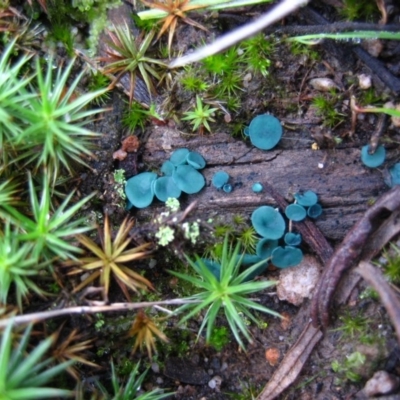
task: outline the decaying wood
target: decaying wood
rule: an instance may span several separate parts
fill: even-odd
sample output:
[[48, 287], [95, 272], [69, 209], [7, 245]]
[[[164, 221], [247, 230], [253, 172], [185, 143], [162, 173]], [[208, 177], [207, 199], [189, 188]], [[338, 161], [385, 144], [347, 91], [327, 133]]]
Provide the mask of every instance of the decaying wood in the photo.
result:
[[[285, 132], [280, 145], [276, 150], [262, 151], [225, 133], [220, 133], [208, 136], [184, 135], [177, 130], [166, 127], [153, 127], [148, 140], [143, 149], [142, 161], [147, 170], [152, 169], [156, 171], [175, 149], [185, 147], [198, 152], [204, 156], [207, 162], [206, 168], [201, 171], [206, 180], [206, 186], [199, 194], [180, 197], [184, 207], [194, 200], [198, 202], [196, 214], [203, 219], [227, 216], [237, 213], [250, 216], [257, 207], [264, 205], [276, 205], [276, 201], [268, 193], [254, 194], [251, 188], [255, 182], [267, 182], [288, 201], [293, 201], [293, 194], [300, 190], [315, 190], [324, 209], [323, 215], [316, 220], [316, 224], [326, 238], [340, 241], [352, 226], [359, 220], [368, 207], [367, 202], [387, 190], [380, 171], [365, 168], [361, 163], [359, 148], [314, 151], [302, 141], [293, 139], [295, 132]], [[228, 194], [214, 188], [210, 183], [214, 172], [224, 170], [230, 175], [233, 192]], [[164, 204], [155, 202], [151, 207], [137, 212], [136, 217], [142, 221], [161, 210]], [[323, 163], [323, 168], [319, 168], [319, 163]]]
[[390, 286], [380, 270], [370, 263], [362, 261], [359, 265], [356, 271], [360, 273], [363, 278], [378, 292], [381, 301], [388, 313], [396, 331], [397, 337], [400, 344], [400, 302], [398, 296]]
[[326, 266], [321, 277], [313, 299], [312, 315], [314, 327], [321, 325], [327, 327], [329, 318], [329, 306], [334, 292], [343, 273], [358, 262], [365, 245], [370, 236], [377, 230], [382, 223], [400, 208], [400, 186], [395, 186], [378, 200], [365, 214], [346, 236], [341, 245], [335, 252]]

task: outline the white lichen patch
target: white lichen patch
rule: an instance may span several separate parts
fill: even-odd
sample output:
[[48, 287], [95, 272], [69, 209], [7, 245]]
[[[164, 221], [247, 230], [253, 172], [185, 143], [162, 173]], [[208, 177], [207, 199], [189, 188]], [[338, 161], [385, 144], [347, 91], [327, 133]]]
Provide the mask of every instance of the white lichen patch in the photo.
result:
[[283, 269], [280, 271], [279, 282], [277, 286], [277, 295], [280, 300], [285, 300], [297, 306], [301, 304], [305, 298], [311, 298], [314, 289], [318, 281], [320, 275], [321, 267], [320, 263], [313, 257], [305, 254], [303, 261], [297, 266], [290, 268]]

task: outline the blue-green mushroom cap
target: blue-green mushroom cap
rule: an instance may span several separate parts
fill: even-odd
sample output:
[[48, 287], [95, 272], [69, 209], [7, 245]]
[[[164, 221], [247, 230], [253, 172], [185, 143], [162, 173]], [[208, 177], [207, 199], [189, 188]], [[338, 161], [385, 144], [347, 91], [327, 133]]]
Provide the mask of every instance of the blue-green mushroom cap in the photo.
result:
[[[216, 278], [219, 282], [220, 281], [221, 267], [221, 265], [215, 261], [203, 258], [201, 258], [200, 261], [201, 262], [205, 265]], [[199, 266], [199, 261], [196, 261], [195, 265]], [[201, 275], [201, 270], [199, 267], [199, 272]]]
[[289, 232], [287, 232], [284, 237], [285, 244], [289, 246], [297, 246], [301, 244], [302, 240], [301, 234], [297, 233]]
[[298, 204], [291, 204], [286, 207], [285, 212], [286, 217], [291, 220], [297, 222], [301, 221], [305, 219], [307, 215], [306, 209], [302, 206]]
[[272, 256], [271, 260], [272, 264], [279, 268], [284, 268], [293, 267], [301, 263], [303, 259], [303, 254], [301, 250], [297, 248], [290, 246], [284, 247], [278, 247], [272, 252]]
[[173, 173], [175, 169], [175, 166], [171, 161], [167, 160], [162, 165], [160, 170], [162, 174], [163, 174], [166, 176], [172, 176]]
[[203, 157], [200, 153], [196, 152], [189, 152], [186, 157], [186, 160], [189, 165], [196, 169], [202, 169], [205, 167], [206, 163], [205, 159]]
[[178, 165], [173, 173], [172, 178], [180, 190], [185, 193], [190, 194], [198, 193], [205, 185], [205, 180], [202, 174], [200, 173], [190, 165]]
[[219, 171], [215, 173], [212, 178], [212, 185], [218, 189], [224, 188], [223, 187], [229, 180], [229, 174], [224, 171]]
[[375, 154], [370, 154], [369, 151], [369, 145], [367, 145], [362, 147], [361, 154], [361, 160], [363, 164], [370, 168], [375, 168], [381, 165], [382, 165], [385, 160], [386, 156], [386, 152], [385, 148], [381, 145], [379, 145], [374, 153]]
[[311, 218], [317, 218], [321, 215], [323, 210], [321, 205], [318, 203], [317, 203], [312, 206], [308, 208], [307, 213], [307, 215]]
[[222, 188], [225, 193], [231, 193], [233, 190], [233, 186], [231, 184], [227, 183], [228, 184], [224, 184]]
[[263, 185], [259, 182], [257, 182], [252, 185], [252, 191], [255, 193], [261, 193], [263, 190]]
[[272, 252], [277, 246], [278, 248], [278, 240], [273, 240], [264, 238], [260, 240], [257, 244], [256, 249], [256, 255], [262, 259], [266, 259], [271, 257]]
[[171, 176], [163, 176], [165, 177], [160, 177], [155, 180], [154, 187], [154, 193], [159, 201], [165, 202], [169, 198], [179, 198], [181, 194], [181, 190], [176, 186], [175, 182]]
[[280, 121], [275, 117], [271, 115], [266, 114], [255, 117], [251, 122], [249, 128], [249, 136], [252, 144], [256, 147], [263, 150], [269, 150], [275, 147], [281, 139], [283, 130]]
[[[254, 279], [255, 277], [260, 275], [268, 268], [269, 262], [268, 260], [264, 260], [259, 257], [256, 255], [248, 254], [244, 254], [241, 262], [241, 266], [245, 268], [248, 273], [246, 277], [243, 281], [243, 282], [247, 282]], [[256, 268], [253, 268], [257, 263], [258, 264], [259, 264]], [[249, 270], [252, 268], [254, 269], [250, 272]]]
[[254, 228], [258, 234], [265, 238], [270, 239], [278, 239], [282, 237], [284, 233], [285, 229], [285, 222], [281, 214], [276, 210], [272, 207], [268, 206], [263, 206], [258, 208], [252, 213], [251, 220]]
[[309, 207], [317, 203], [318, 199], [318, 197], [316, 193], [310, 190], [308, 190], [304, 192], [299, 192], [293, 195], [296, 200], [298, 204], [304, 207]]
[[174, 165], [176, 166], [184, 164], [186, 164], [186, 158], [190, 151], [186, 148], [176, 149], [171, 155], [169, 161]]
[[135, 207], [140, 208], [144, 208], [149, 206], [152, 202], [154, 197], [154, 193], [152, 187], [154, 182], [157, 177], [157, 174], [150, 172], [144, 172], [139, 174], [128, 179], [126, 183], [125, 188], [126, 195], [131, 204]]
[[388, 171], [388, 173], [386, 177], [385, 178], [385, 182], [388, 186], [392, 187], [395, 185], [400, 185], [400, 163], [395, 163]]

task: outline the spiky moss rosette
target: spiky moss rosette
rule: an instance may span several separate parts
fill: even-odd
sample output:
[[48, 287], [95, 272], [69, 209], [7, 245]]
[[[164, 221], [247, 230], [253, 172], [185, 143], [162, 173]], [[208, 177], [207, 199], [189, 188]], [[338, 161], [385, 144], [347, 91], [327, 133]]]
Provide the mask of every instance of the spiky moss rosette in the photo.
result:
[[279, 120], [275, 117], [267, 114], [263, 114], [256, 117], [252, 120], [249, 126], [249, 135], [251, 143], [256, 147], [262, 150], [270, 150], [276, 146], [280, 140], [282, 136], [283, 131], [282, 126]]

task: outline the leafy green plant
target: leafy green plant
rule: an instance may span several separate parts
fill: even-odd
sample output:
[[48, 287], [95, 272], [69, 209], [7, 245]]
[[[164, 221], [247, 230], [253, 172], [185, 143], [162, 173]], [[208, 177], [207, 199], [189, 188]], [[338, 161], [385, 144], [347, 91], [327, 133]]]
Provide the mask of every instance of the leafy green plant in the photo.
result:
[[209, 123], [210, 122], [215, 122], [215, 120], [212, 116], [217, 109], [218, 108], [212, 108], [208, 105], [204, 105], [200, 97], [196, 95], [196, 105], [193, 111], [188, 111], [184, 113], [185, 117], [181, 120], [188, 120], [193, 126], [193, 131], [198, 129], [202, 130], [204, 126], [210, 133], [211, 129]]
[[37, 259], [31, 256], [33, 244], [20, 242], [18, 229], [12, 230], [9, 221], [3, 226], [3, 230], [0, 234], [0, 302], [3, 304], [8, 304], [8, 297], [11, 286], [13, 285], [15, 289], [15, 295], [19, 309], [22, 309], [22, 299], [32, 290], [41, 296], [43, 292], [31, 278], [38, 274], [43, 265], [38, 263]]
[[256, 264], [240, 273], [241, 257], [239, 257], [240, 243], [233, 249], [228, 243], [228, 236], [224, 241], [220, 263], [220, 273], [219, 280], [199, 257], [195, 262], [186, 256], [187, 261], [200, 277], [195, 277], [172, 271], [170, 273], [204, 290], [186, 299], [198, 301], [199, 304], [189, 303], [177, 308], [177, 314], [191, 310], [180, 321], [180, 325], [201, 311], [206, 310], [198, 335], [206, 328], [206, 341], [209, 343], [218, 313], [223, 310], [229, 326], [236, 340], [243, 349], [244, 347], [240, 333], [250, 342], [252, 341], [248, 328], [244, 323], [241, 314], [257, 324], [259, 322], [249, 310], [253, 309], [279, 317], [278, 313], [259, 304], [247, 298], [249, 294], [260, 291], [275, 285], [277, 281], [246, 281], [247, 277], [251, 275], [264, 261]]
[[316, 109], [316, 114], [322, 117], [324, 125], [331, 128], [342, 122], [344, 119], [344, 115], [337, 110], [337, 107], [339, 100], [338, 96], [334, 94], [320, 94], [316, 95], [312, 101], [312, 106]]
[[109, 36], [112, 40], [109, 44], [111, 50], [107, 51], [107, 56], [98, 59], [107, 63], [103, 71], [107, 74], [113, 74], [117, 73], [117, 81], [124, 73], [129, 73], [130, 77], [130, 99], [133, 99], [136, 79], [138, 75], [143, 79], [150, 95], [156, 91], [151, 80], [151, 76], [159, 80], [160, 77], [157, 71], [153, 68], [152, 63], [161, 66], [165, 66], [165, 63], [160, 60], [148, 57], [146, 54], [153, 39], [155, 34], [154, 30], [149, 32], [143, 39], [141, 36], [135, 38], [132, 34], [127, 24], [118, 27], [114, 26], [113, 32], [109, 31]]
[[131, 372], [127, 381], [127, 382], [122, 385], [119, 381], [113, 362], [111, 362], [111, 379], [113, 394], [110, 394], [104, 385], [99, 381], [95, 382], [103, 395], [105, 400], [130, 400], [134, 398], [137, 400], [158, 400], [169, 397], [174, 393], [165, 393], [160, 389], [155, 389], [150, 392], [143, 393], [137, 396], [138, 392], [142, 388], [143, 382], [148, 371], [148, 369], [139, 375], [140, 361]]
[[346, 356], [345, 360], [342, 362], [337, 361], [339, 360], [334, 360], [331, 365], [333, 371], [339, 374], [339, 377], [344, 378], [353, 382], [358, 382], [361, 380], [361, 376], [358, 370], [363, 366], [366, 361], [366, 356], [360, 352], [356, 351]]
[[383, 266], [384, 273], [389, 281], [396, 285], [400, 284], [400, 248], [393, 243], [391, 243], [389, 249], [387, 249], [383, 252], [383, 256], [386, 261]]
[[249, 69], [255, 72], [260, 74], [265, 77], [269, 74], [269, 68], [271, 63], [270, 58], [273, 51], [273, 42], [269, 40], [262, 34], [257, 34], [251, 38], [246, 40], [241, 43], [240, 47], [243, 51], [243, 59], [246, 63]]
[[377, 7], [376, 2], [372, 0], [343, 0], [342, 5], [339, 9], [340, 16], [347, 20], [352, 21], [361, 19], [365, 19], [370, 20], [374, 14], [376, 14], [378, 10]]
[[204, 92], [208, 89], [210, 85], [201, 75], [201, 71], [197, 68], [190, 66], [186, 66], [184, 71], [179, 80], [185, 90], [192, 92], [198, 93], [200, 92]]
[[156, 104], [152, 103], [148, 109], [147, 109], [138, 102], [131, 102], [128, 107], [125, 111], [123, 115], [122, 121], [123, 125], [127, 127], [131, 132], [135, 130], [138, 126], [143, 130], [145, 126], [146, 122], [152, 119], [160, 121], [164, 119], [156, 112]]
[[[101, 91], [107, 89], [110, 83], [110, 79], [106, 76], [102, 74], [97, 71], [94, 71], [90, 73], [87, 87], [90, 92], [95, 92], [100, 90]], [[98, 106], [102, 106], [110, 100], [111, 96], [109, 91], [104, 91], [104, 93], [98, 96], [93, 100], [93, 104]]]
[[108, 216], [105, 217], [103, 233], [100, 235], [101, 247], [86, 235], [79, 235], [78, 239], [81, 244], [95, 255], [92, 257], [84, 257], [79, 259], [66, 262], [65, 266], [78, 265], [70, 274], [80, 273], [83, 271], [90, 271], [89, 276], [80, 283], [74, 290], [74, 293], [100, 277], [100, 283], [104, 288], [105, 294], [108, 295], [110, 283], [110, 277], [112, 273], [115, 277], [117, 282], [127, 299], [130, 300], [127, 287], [136, 292], [141, 289], [153, 288], [151, 282], [130, 268], [121, 263], [124, 263], [143, 258], [149, 254], [146, 250], [149, 248], [149, 243], [145, 243], [137, 247], [127, 250], [126, 249], [130, 243], [129, 232], [133, 225], [133, 221], [126, 219], [123, 221], [114, 239], [113, 239], [109, 222]]
[[238, 50], [235, 46], [228, 49], [227, 51], [210, 56], [201, 61], [203, 65], [205, 70], [210, 73], [217, 76], [229, 75], [238, 71], [240, 64], [240, 58], [238, 54]]
[[379, 39], [396, 40], [400, 40], [400, 32], [374, 31], [353, 31], [355, 32], [331, 33], [327, 33], [311, 34], [292, 37], [286, 40], [293, 41], [298, 41], [305, 44], [313, 44], [317, 40], [325, 39], [342, 40], [354, 40], [357, 42], [364, 39]]
[[210, 345], [216, 349], [217, 351], [221, 351], [229, 342], [229, 332], [227, 328], [228, 327], [222, 326], [220, 327], [214, 327], [210, 337], [209, 344]]
[[32, 178], [29, 175], [29, 192], [32, 217], [26, 216], [15, 208], [6, 204], [2, 205], [3, 210], [0, 210], [1, 215], [19, 228], [19, 233], [16, 238], [21, 242], [25, 242], [32, 246], [30, 257], [36, 261], [41, 260], [50, 261], [57, 257], [63, 260], [70, 259], [75, 259], [75, 255], [81, 251], [78, 248], [70, 243], [72, 238], [93, 228], [84, 224], [84, 218], [72, 219], [79, 209], [92, 198], [94, 194], [82, 199], [71, 207], [67, 208], [75, 192], [71, 192], [57, 209], [53, 212], [51, 202], [52, 194], [50, 188], [48, 176], [44, 173], [43, 177], [42, 190], [40, 201], [37, 195]]
[[72, 397], [73, 393], [70, 391], [56, 388], [44, 387], [52, 378], [64, 371], [73, 364], [73, 361], [68, 361], [55, 366], [50, 366], [54, 359], [50, 358], [43, 360], [45, 354], [52, 344], [53, 339], [49, 337], [41, 342], [29, 354], [27, 351], [32, 326], [29, 326], [25, 331], [17, 346], [13, 347], [13, 342], [12, 327], [13, 321], [11, 320], [2, 334], [0, 350], [0, 378], [1, 398], [13, 400], [26, 400], [36, 398], [38, 399], [64, 397]]
[[368, 326], [370, 326], [371, 322], [369, 319], [364, 316], [359, 314], [355, 315], [350, 314], [347, 310], [344, 314], [338, 317], [342, 324], [336, 329], [333, 330], [343, 332], [343, 336], [348, 338], [353, 339], [357, 336], [367, 333]]
[[26, 162], [36, 164], [36, 170], [44, 169], [50, 178], [50, 183], [53, 185], [63, 166], [71, 175], [73, 171], [73, 163], [86, 165], [84, 157], [94, 156], [90, 150], [93, 145], [93, 138], [98, 135], [82, 127], [89, 122], [88, 118], [104, 110], [99, 109], [89, 110], [84, 110], [95, 98], [104, 93], [106, 89], [77, 96], [76, 91], [84, 72], [80, 73], [68, 87], [67, 83], [72, 71], [74, 60], [64, 69], [59, 67], [53, 80], [53, 58], [48, 60], [43, 72], [43, 67], [38, 57], [35, 65], [36, 79], [31, 88], [32, 94], [26, 102], [13, 106], [18, 112], [21, 125], [21, 130], [16, 140], [16, 144], [21, 152], [21, 156]]
[[22, 132], [22, 127], [20, 123], [21, 115], [21, 111], [25, 106], [26, 102], [33, 96], [26, 89], [33, 76], [23, 76], [21, 71], [29, 61], [30, 57], [25, 55], [20, 58], [18, 62], [11, 64], [11, 58], [15, 50], [15, 41], [13, 41], [3, 51], [0, 61], [0, 147], [2, 150], [0, 153], [1, 160], [4, 168], [8, 166], [9, 161], [13, 159], [17, 151], [16, 146], [16, 140]]

